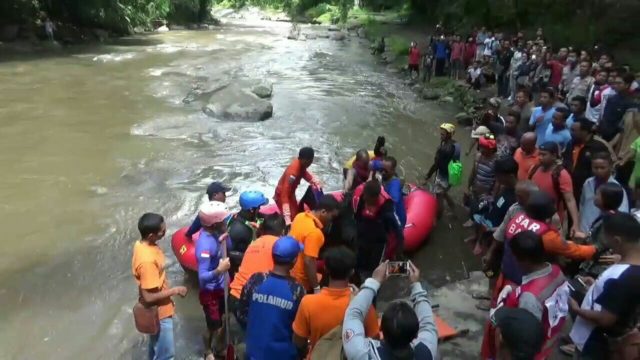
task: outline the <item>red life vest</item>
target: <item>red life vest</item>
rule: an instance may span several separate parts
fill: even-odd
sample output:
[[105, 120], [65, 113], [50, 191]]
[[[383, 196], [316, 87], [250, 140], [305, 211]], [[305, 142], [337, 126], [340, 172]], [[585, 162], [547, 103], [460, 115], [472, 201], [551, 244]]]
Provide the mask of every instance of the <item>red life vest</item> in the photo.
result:
[[[554, 264], [549, 274], [545, 276], [535, 279], [523, 284], [508, 294], [503, 303], [505, 307], [515, 308], [519, 307], [519, 298], [521, 294], [527, 292], [533, 294], [542, 306], [543, 312], [541, 321], [543, 326], [545, 336], [545, 340], [539, 353], [535, 356], [535, 360], [547, 359], [551, 354], [556, 344], [565, 322], [567, 316], [563, 316], [555, 321], [555, 325], [552, 325], [548, 308], [545, 304], [547, 300], [556, 294], [556, 290], [565, 283], [566, 279], [559, 266]], [[567, 301], [559, 296], [556, 301]]]
[[541, 236], [554, 229], [544, 222], [533, 219], [528, 216], [523, 212], [518, 213], [511, 219], [506, 228], [504, 251], [502, 262], [502, 273], [505, 278], [517, 284], [521, 284], [522, 273], [512, 252], [510, 246], [507, 244], [514, 236], [522, 231], [531, 231]]
[[[372, 210], [370, 210], [365, 206], [362, 207], [361, 215], [366, 218], [371, 219], [377, 219], [380, 211], [385, 202], [392, 199], [391, 198], [381, 185], [381, 192], [378, 198], [375, 208]], [[352, 203], [353, 208], [355, 213], [358, 214], [358, 206], [360, 202], [365, 184], [365, 182], [356, 188], [353, 194]]]

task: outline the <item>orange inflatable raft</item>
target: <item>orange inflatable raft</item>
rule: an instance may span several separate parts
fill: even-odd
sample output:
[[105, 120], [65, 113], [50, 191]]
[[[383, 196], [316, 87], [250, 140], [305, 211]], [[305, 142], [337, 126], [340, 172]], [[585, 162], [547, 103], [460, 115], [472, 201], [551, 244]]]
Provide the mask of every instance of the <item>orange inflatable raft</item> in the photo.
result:
[[[405, 251], [412, 252], [417, 250], [426, 240], [429, 234], [433, 229], [437, 212], [437, 201], [435, 196], [423, 189], [410, 185], [410, 192], [405, 198], [405, 205], [407, 213], [407, 222], [404, 229], [405, 247]], [[199, 233], [194, 234], [191, 240], [185, 236], [189, 226], [178, 229], [172, 236], [171, 245], [174, 253], [179, 262], [185, 270], [197, 271], [197, 262], [195, 254], [195, 243], [199, 237]], [[261, 213], [266, 214], [280, 212], [275, 204], [270, 204], [261, 208]], [[387, 255], [393, 254], [395, 246], [395, 239], [390, 235]], [[342, 201], [343, 197], [342, 191], [329, 193], [334, 196], [337, 200]]]

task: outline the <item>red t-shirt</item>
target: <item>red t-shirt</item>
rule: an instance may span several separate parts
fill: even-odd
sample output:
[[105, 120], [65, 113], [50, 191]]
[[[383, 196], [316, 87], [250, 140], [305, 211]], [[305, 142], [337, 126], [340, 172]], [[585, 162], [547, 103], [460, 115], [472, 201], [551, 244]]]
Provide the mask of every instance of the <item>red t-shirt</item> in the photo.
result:
[[409, 64], [414, 65], [415, 65], [419, 64], [420, 60], [420, 52], [418, 48], [411, 48], [409, 51]]
[[[564, 203], [554, 189], [552, 177], [552, 170], [544, 171], [542, 167], [539, 167], [531, 179], [538, 186], [540, 190], [549, 194], [556, 202], [556, 204], [561, 221], [563, 222], [565, 218], [564, 213]], [[560, 193], [573, 193], [573, 186], [571, 177], [567, 171], [564, 168], [560, 173], [559, 182]]]
[[558, 87], [562, 79], [563, 69], [563, 64], [556, 60], [552, 60], [547, 63], [550, 68], [551, 68], [550, 85], [556, 88]]

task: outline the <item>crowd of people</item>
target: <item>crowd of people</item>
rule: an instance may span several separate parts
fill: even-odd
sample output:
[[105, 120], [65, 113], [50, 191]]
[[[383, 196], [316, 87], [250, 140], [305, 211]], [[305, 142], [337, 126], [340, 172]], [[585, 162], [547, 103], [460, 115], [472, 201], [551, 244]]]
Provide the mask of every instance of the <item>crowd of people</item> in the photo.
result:
[[[471, 131], [471, 145], [464, 155], [475, 157], [466, 183], [460, 180], [459, 164], [463, 151], [456, 139], [456, 126], [450, 123], [440, 124], [440, 143], [424, 182], [439, 200], [439, 216], [457, 206], [449, 191], [462, 183], [471, 236], [466, 240], [482, 262], [491, 287], [485, 292], [474, 294], [479, 309], [489, 312], [480, 354], [483, 359], [547, 359], [557, 347], [579, 359], [637, 359], [640, 354], [639, 310], [640, 252], [640, 221], [632, 214], [640, 199], [640, 123], [636, 81], [629, 69], [619, 67], [605, 54], [593, 65], [588, 53], [562, 48], [553, 55], [540, 29], [535, 40], [525, 41], [521, 32], [512, 40], [482, 29], [464, 44], [458, 36], [433, 38], [435, 75], [443, 75], [447, 67], [457, 79], [467, 65], [472, 86], [483, 86], [485, 67], [494, 66], [500, 97], [492, 98]], [[224, 358], [229, 342], [229, 320], [232, 316], [242, 331], [246, 359], [436, 359], [438, 335], [426, 290], [420, 284], [420, 270], [409, 261], [406, 266], [411, 287], [410, 302], [393, 301], [379, 318], [375, 306], [376, 293], [389, 275], [389, 260], [404, 260], [403, 232], [406, 222], [402, 179], [396, 174], [397, 160], [387, 153], [384, 136], [379, 138], [373, 151], [360, 150], [344, 166], [344, 199], [321, 194], [322, 182], [308, 170], [314, 159], [314, 149], [303, 147], [278, 181], [274, 197], [278, 212], [265, 215], [259, 211], [270, 200], [260, 191], [242, 191], [239, 199], [240, 211], [232, 214], [225, 202], [229, 187], [216, 181], [207, 188], [207, 199], [187, 233], [188, 238], [198, 235], [195, 250], [198, 265], [199, 299], [204, 315], [204, 359]], [[163, 216], [147, 212], [138, 221], [141, 238], [134, 245], [132, 270], [139, 287], [141, 307], [154, 310], [157, 323], [150, 325], [149, 350], [149, 359], [172, 359], [175, 355], [172, 318], [175, 312], [172, 296], [187, 296], [186, 287], [169, 287], [165, 271], [165, 258], [157, 243], [167, 232]], [[312, 188], [299, 203], [295, 192], [303, 179]], [[409, 57], [413, 65], [421, 57], [414, 43]], [[568, 318], [574, 321], [569, 336], [562, 336]], [[393, 234], [395, 252], [387, 249], [389, 234]], [[419, 73], [420, 65], [410, 69]]]
[[[412, 306], [403, 301], [391, 302], [380, 319], [375, 307], [375, 297], [381, 285], [395, 268], [390, 268], [389, 259], [403, 259], [403, 228], [407, 218], [402, 201], [402, 183], [395, 172], [396, 160], [386, 154], [384, 137], [379, 137], [374, 151], [360, 150], [344, 169], [344, 200], [338, 201], [335, 196], [321, 194], [321, 183], [308, 169], [314, 161], [314, 149], [303, 147], [279, 179], [274, 198], [279, 211], [265, 215], [258, 210], [269, 202], [262, 192], [245, 190], [239, 197], [240, 212], [232, 213], [226, 204], [226, 193], [231, 189], [218, 181], [207, 187], [208, 201], [203, 204], [185, 236], [196, 240], [195, 250], [198, 266], [198, 297], [204, 313], [204, 359], [225, 358], [230, 339], [227, 333], [229, 317], [233, 317], [241, 330], [245, 359], [381, 359], [402, 358], [435, 359], [438, 337], [427, 293], [420, 283], [420, 271], [410, 262], [405, 262], [411, 289]], [[138, 225], [141, 237], [134, 245], [132, 270], [140, 290], [140, 303], [147, 308], [156, 307], [159, 322], [149, 337], [149, 359], [172, 359], [175, 355], [173, 336], [174, 296], [186, 296], [186, 287], [169, 287], [164, 268], [165, 258], [157, 243], [166, 233], [165, 220], [160, 214], [146, 213], [140, 219]], [[302, 180], [307, 181], [313, 190], [310, 203], [296, 199], [296, 190]], [[391, 230], [396, 236], [395, 253], [386, 252], [387, 234]]]
[[[474, 69], [495, 67], [498, 96], [488, 100], [486, 108], [474, 123], [468, 156], [476, 151], [464, 194], [464, 203], [470, 214], [464, 226], [474, 229], [466, 241], [470, 243], [474, 254], [481, 257], [485, 273], [491, 280], [489, 292], [473, 294], [479, 301], [477, 308], [490, 312], [480, 355], [484, 359], [502, 358], [496, 340], [506, 339], [500, 321], [538, 322], [535, 337], [531, 329], [510, 325], [508, 335], [522, 340], [524, 347], [509, 351], [520, 351], [521, 358], [547, 359], [562, 342], [561, 351], [580, 359], [636, 359], [640, 356], [638, 287], [629, 281], [639, 281], [640, 268], [637, 257], [640, 249], [638, 219], [631, 214], [640, 201], [640, 160], [638, 149], [640, 141], [639, 91], [634, 75], [626, 66], [617, 67], [610, 54], [602, 54], [594, 65], [589, 53], [563, 47], [553, 54], [539, 28], [536, 40], [525, 41], [521, 32], [512, 40], [482, 29], [460, 49], [458, 36], [447, 45], [444, 35], [435, 40], [436, 76], [444, 64], [451, 64], [463, 54], [463, 62], [471, 63], [468, 81], [474, 87], [480, 86]], [[456, 160], [454, 125], [447, 123], [440, 125], [441, 141], [435, 157], [437, 194], [441, 205], [454, 206], [448, 194], [448, 163]], [[443, 58], [439, 67], [437, 45], [450, 47], [451, 59]], [[565, 320], [571, 316], [574, 320], [570, 336], [561, 336]], [[528, 316], [521, 309], [518, 314], [509, 308], [526, 309]], [[531, 339], [536, 339], [535, 347], [529, 347]]]

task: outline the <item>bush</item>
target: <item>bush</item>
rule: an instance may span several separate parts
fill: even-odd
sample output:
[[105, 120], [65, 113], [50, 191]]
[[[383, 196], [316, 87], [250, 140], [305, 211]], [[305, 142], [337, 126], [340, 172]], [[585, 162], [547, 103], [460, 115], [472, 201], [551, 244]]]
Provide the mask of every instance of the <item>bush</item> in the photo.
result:
[[396, 55], [401, 56], [407, 56], [409, 51], [410, 43], [407, 39], [401, 37], [395, 36], [390, 36], [386, 41], [387, 47], [390, 51]]

